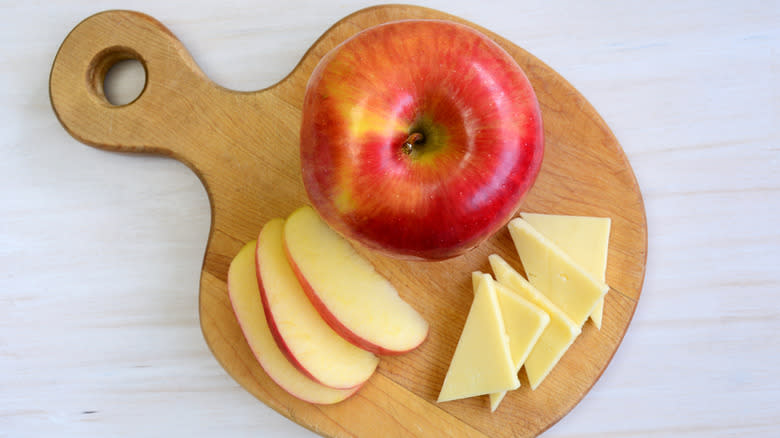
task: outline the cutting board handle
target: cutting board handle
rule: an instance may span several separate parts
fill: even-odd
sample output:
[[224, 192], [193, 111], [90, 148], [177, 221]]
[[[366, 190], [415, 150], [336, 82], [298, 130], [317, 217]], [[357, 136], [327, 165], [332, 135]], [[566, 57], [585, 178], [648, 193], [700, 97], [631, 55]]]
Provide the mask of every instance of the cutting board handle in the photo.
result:
[[[187, 162], [188, 148], [205, 146], [188, 135], [188, 125], [195, 126], [202, 122], [201, 109], [210, 105], [203, 96], [212, 94], [217, 87], [202, 73], [180, 41], [161, 23], [148, 15], [131, 11], [113, 10], [99, 13], [84, 20], [73, 29], [61, 45], [53, 64], [50, 77], [50, 97], [55, 113], [66, 130], [77, 140], [99, 148], [127, 152], [150, 152], [177, 157]], [[114, 64], [124, 59], [135, 59], [141, 62], [146, 72], [146, 82], [140, 95], [134, 101], [124, 105], [114, 105], [109, 102], [103, 90], [105, 75]], [[211, 93], [202, 93], [207, 88]]]

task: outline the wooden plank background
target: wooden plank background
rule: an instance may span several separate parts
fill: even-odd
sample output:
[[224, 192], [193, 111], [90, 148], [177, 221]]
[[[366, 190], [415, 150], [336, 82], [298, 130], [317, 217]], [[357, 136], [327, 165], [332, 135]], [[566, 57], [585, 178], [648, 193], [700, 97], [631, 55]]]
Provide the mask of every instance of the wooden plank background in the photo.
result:
[[[188, 2], [71, 2], [66, 5], [1, 5], [8, 24], [3, 29], [1, 145], [7, 158], [0, 163], [0, 232], [2, 272], [0, 276], [0, 434], [11, 436], [224, 436], [310, 436], [308, 432], [259, 403], [231, 380], [211, 356], [200, 333], [197, 310], [197, 285], [209, 222], [209, 208], [204, 189], [188, 168], [170, 159], [109, 154], [80, 145], [64, 132], [50, 109], [47, 86], [50, 63], [66, 33], [86, 15], [112, 7], [140, 9], [165, 22], [184, 43], [210, 78], [231, 89], [254, 90], [283, 79], [315, 39], [340, 18], [368, 4], [362, 2], [259, 4]], [[643, 191], [648, 216], [650, 249], [644, 290], [632, 326], [611, 365], [588, 396], [545, 436], [680, 436], [775, 435], [779, 429], [780, 358], [774, 336], [780, 328], [777, 263], [780, 240], [774, 219], [780, 211], [778, 166], [778, 57], [780, 13], [776, 2], [711, 3], [697, 1], [579, 6], [557, 1], [481, 5], [452, 1], [422, 3], [476, 22], [525, 48], [562, 74], [597, 108], [625, 148]]]

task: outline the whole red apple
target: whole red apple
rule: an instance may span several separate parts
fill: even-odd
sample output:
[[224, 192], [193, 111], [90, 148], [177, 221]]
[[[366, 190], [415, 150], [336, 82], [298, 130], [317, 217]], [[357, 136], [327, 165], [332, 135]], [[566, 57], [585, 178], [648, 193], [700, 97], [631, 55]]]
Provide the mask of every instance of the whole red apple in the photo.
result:
[[507, 223], [534, 182], [542, 162], [544, 144], [541, 114], [532, 86], [516, 61], [491, 39], [467, 26], [442, 20], [406, 20], [379, 25], [360, 32], [329, 52], [314, 69], [306, 89], [300, 142], [303, 179], [309, 198], [322, 217], [338, 232], [369, 247], [403, 258], [442, 259], [456, 256], [476, 246]]

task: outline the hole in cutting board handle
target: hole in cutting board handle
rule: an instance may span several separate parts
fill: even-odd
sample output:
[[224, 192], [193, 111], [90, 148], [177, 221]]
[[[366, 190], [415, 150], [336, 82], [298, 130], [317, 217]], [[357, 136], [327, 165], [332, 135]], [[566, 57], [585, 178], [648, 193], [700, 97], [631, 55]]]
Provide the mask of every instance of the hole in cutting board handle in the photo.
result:
[[[76, 139], [91, 146], [112, 151], [149, 153], [172, 156], [195, 167], [192, 141], [183, 141], [182, 128], [170, 129], [175, 120], [179, 120], [178, 127], [184, 122], [198, 124], [196, 118], [188, 118], [197, 95], [191, 99], [179, 92], [183, 86], [191, 87], [210, 84], [181, 43], [166, 27], [152, 17], [138, 12], [122, 10], [111, 10], [95, 14], [83, 20], [70, 32], [62, 43], [53, 62], [49, 80], [50, 100], [55, 113], [63, 127]], [[109, 70], [119, 62], [128, 59], [140, 63], [145, 76], [141, 93], [129, 103], [115, 99], [112, 94], [114, 84], [105, 82]], [[121, 89], [128, 84], [116, 82]]]
[[141, 62], [135, 59], [127, 59], [116, 62], [106, 73], [103, 83], [103, 90], [107, 101], [113, 105], [118, 106], [129, 104], [138, 98], [144, 89], [146, 80], [146, 72]]
[[102, 51], [96, 56], [90, 65], [88, 80], [91, 91], [105, 103], [111, 106], [122, 106], [130, 104], [138, 99], [143, 93], [146, 87], [147, 75], [145, 64], [140, 56], [132, 49], [121, 47], [113, 47]]

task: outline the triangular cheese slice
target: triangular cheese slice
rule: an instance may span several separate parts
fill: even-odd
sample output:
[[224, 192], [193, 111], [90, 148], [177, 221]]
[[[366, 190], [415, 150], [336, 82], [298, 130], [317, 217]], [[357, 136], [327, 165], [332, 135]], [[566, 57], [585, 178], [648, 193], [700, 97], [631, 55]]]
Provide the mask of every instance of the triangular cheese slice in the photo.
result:
[[508, 226], [512, 238], [530, 283], [546, 296], [570, 318], [581, 327], [609, 289], [607, 285], [595, 279], [575, 262], [560, 248], [533, 228], [529, 223], [520, 218], [516, 218], [511, 221]]
[[519, 388], [520, 383], [511, 358], [508, 338], [502, 318], [496, 291], [491, 282], [479, 281], [470, 310], [439, 395], [438, 402], [442, 402]]
[[[605, 282], [606, 269], [611, 222], [610, 218], [529, 213], [523, 212], [520, 216], [535, 229], [554, 243], [570, 256], [573, 260], [598, 281]], [[602, 298], [597, 304], [590, 316], [597, 328], [601, 329], [604, 302]]]
[[[550, 317], [547, 313], [512, 290], [497, 282], [488, 274], [474, 272], [473, 277], [476, 283], [478, 277], [482, 277], [482, 281], [491, 282], [496, 290], [503, 320], [509, 340], [509, 345], [515, 373], [519, 373], [529, 354], [544, 330], [550, 322]], [[491, 411], [495, 411], [507, 392], [503, 391], [489, 394]]]
[[491, 267], [499, 283], [515, 292], [547, 313], [550, 318], [549, 323], [544, 329], [525, 360], [524, 365], [531, 389], [536, 389], [558, 362], [580, 333], [580, 328], [547, 298], [537, 290], [529, 283], [503, 259], [495, 254], [488, 257]]

